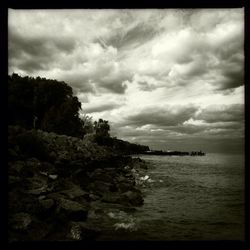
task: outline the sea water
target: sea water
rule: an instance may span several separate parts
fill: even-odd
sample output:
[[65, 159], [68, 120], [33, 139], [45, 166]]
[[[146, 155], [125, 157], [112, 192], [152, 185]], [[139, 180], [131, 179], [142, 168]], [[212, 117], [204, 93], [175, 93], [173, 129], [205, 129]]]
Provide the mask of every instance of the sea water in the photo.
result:
[[[145, 181], [142, 187], [144, 198], [144, 205], [136, 210], [134, 213], [124, 215], [124, 221], [121, 220], [112, 236], [107, 237], [107, 239], [130, 240], [236, 240], [244, 240], [245, 222], [244, 159], [244, 155], [232, 154], [208, 154], [205, 156], [163, 156], [141, 155], [139, 156], [147, 162], [148, 169], [141, 174]], [[130, 218], [129, 222], [126, 218]]]

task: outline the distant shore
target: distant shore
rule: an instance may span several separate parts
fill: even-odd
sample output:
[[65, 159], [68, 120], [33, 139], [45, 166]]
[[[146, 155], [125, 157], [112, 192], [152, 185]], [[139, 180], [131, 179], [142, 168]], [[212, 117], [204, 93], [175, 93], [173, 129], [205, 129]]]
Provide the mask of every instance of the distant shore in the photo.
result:
[[153, 150], [151, 151], [146, 151], [141, 153], [141, 154], [146, 155], [158, 155], [175, 156], [204, 156], [207, 154], [201, 151], [181, 152], [183, 151], [166, 151], [168, 152], [162, 151]]

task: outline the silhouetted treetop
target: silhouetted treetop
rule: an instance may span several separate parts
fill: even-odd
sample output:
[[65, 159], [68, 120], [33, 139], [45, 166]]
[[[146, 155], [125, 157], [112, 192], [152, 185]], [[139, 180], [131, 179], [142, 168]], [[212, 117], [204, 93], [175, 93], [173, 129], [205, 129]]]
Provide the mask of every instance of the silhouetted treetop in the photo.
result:
[[[34, 78], [26, 76], [22, 77], [16, 74], [13, 74], [8, 77], [8, 104], [9, 124], [17, 124], [27, 128], [35, 127], [50, 132], [55, 132], [59, 134], [65, 134], [71, 136], [82, 137], [84, 133], [83, 126], [83, 122], [79, 117], [79, 111], [81, 108], [81, 104], [77, 97], [73, 96], [72, 88], [62, 81], [52, 80], [39, 77]], [[34, 118], [36, 122], [34, 124]]]

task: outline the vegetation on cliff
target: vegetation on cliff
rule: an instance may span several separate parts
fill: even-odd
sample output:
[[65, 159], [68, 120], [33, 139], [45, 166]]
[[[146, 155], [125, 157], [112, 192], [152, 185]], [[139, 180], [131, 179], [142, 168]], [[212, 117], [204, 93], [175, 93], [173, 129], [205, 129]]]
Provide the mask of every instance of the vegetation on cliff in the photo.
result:
[[105, 231], [119, 230], [121, 224], [114, 220], [114, 212], [123, 213], [143, 204], [143, 197], [139, 184], [140, 177], [139, 172], [146, 169], [145, 163], [140, 158], [135, 159], [124, 155], [148, 149], [147, 147], [129, 143], [109, 136], [110, 127], [107, 121], [100, 119], [92, 123], [91, 118], [80, 119], [79, 112], [81, 105], [77, 98], [73, 96], [72, 89], [63, 82], [41, 78], [20, 77], [14, 73], [9, 79], [9, 97], [8, 101], [9, 107], [8, 146], [8, 179], [9, 185], [8, 224], [9, 241], [60, 240], [84, 240], [97, 239]]
[[72, 88], [62, 81], [52, 80], [38, 77], [34, 78], [26, 76], [27, 77], [22, 77], [16, 74], [13, 74], [8, 77], [8, 121], [9, 125], [18, 125], [26, 129], [40, 129], [47, 132], [53, 132], [57, 134], [70, 136], [80, 138], [88, 137], [98, 144], [104, 146], [108, 146], [117, 151], [124, 154], [138, 153], [149, 150], [149, 146], [144, 146], [127, 142], [111, 137], [109, 132], [110, 128], [108, 121], [101, 119], [97, 121], [92, 121], [91, 117], [85, 115], [82, 119], [79, 114], [81, 108], [81, 104], [76, 96], [74, 96]]

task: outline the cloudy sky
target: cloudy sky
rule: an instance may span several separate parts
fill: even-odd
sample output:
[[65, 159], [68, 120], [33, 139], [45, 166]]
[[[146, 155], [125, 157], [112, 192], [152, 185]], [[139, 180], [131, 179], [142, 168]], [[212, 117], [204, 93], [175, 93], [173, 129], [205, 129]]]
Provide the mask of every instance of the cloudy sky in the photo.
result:
[[153, 149], [174, 150], [203, 150], [209, 152], [238, 152], [242, 150], [244, 136], [244, 9], [198, 9], [194, 10], [184, 9], [138, 10], [13, 10], [9, 9], [9, 73], [15, 72], [21, 75], [38, 76], [66, 81], [72, 87], [82, 104], [82, 113], [92, 116], [94, 120], [100, 118], [107, 119], [111, 126], [111, 134], [127, 141], [148, 145]]

